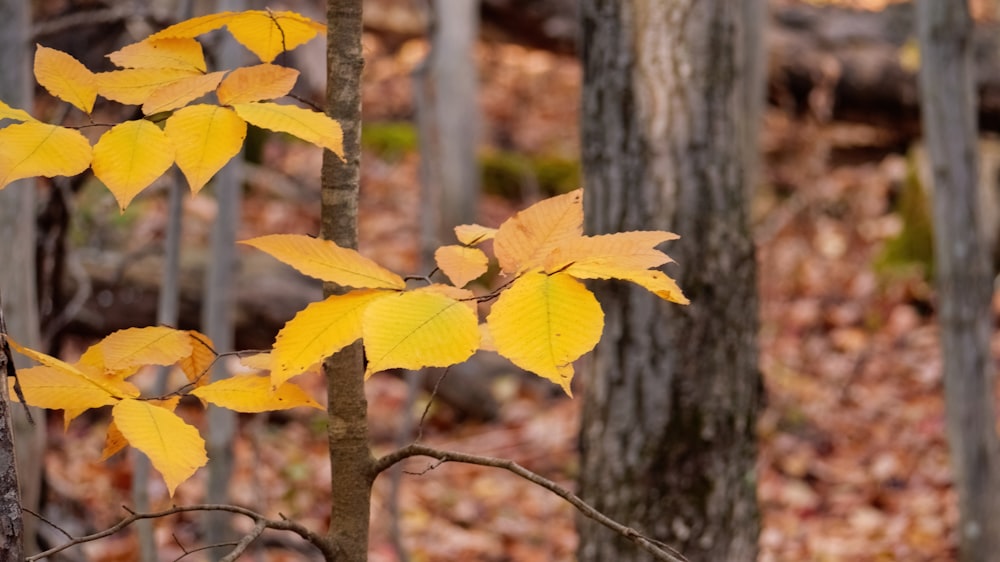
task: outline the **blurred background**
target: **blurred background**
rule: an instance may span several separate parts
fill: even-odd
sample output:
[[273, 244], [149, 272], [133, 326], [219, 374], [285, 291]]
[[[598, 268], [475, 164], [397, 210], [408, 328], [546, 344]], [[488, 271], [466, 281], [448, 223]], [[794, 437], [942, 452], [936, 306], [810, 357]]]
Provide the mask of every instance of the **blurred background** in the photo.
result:
[[[759, 134], [760, 161], [750, 213], [759, 266], [760, 362], [767, 400], [759, 420], [758, 497], [761, 511], [760, 561], [949, 561], [957, 558], [957, 506], [946, 440], [931, 221], [930, 165], [921, 135], [913, 6], [907, 2], [770, 0], [766, 20], [766, 103]], [[427, 274], [427, 243], [449, 243], [447, 226], [459, 221], [495, 226], [520, 208], [583, 185], [580, 157], [581, 67], [577, 0], [480, 0], [478, 9], [435, 9], [425, 0], [365, 0], [362, 184], [359, 223], [361, 252], [402, 274]], [[171, 206], [171, 172], [121, 214], [111, 194], [91, 176], [38, 181], [36, 236], [40, 349], [72, 359], [93, 341], [119, 328], [157, 324], [171, 215], [181, 220], [176, 326], [195, 329], [203, 325], [206, 272], [214, 261], [210, 234], [220, 215], [214, 185]], [[379, 453], [410, 440], [420, 419], [422, 439], [433, 446], [508, 458], [571, 488], [577, 475], [580, 401], [494, 357], [479, 353], [469, 364], [452, 369], [429, 400], [442, 372], [379, 374], [367, 383], [372, 441]], [[575, 559], [574, 511], [565, 501], [499, 470], [449, 464], [420, 474], [378, 480], [372, 509], [371, 561], [415, 560], [554, 561]], [[319, 530], [327, 526], [329, 493], [325, 422], [320, 414], [296, 410], [234, 420], [231, 500], [267, 514], [282, 514]], [[59, 412], [51, 412], [37, 471], [44, 475], [39, 510], [62, 529], [78, 535], [111, 526], [132, 501], [133, 457], [123, 454], [101, 461], [108, 413], [97, 411], [63, 427]], [[321, 150], [287, 136], [252, 128], [244, 154], [236, 239], [278, 232], [317, 234]], [[95, 72], [112, 69], [104, 55], [180, 18], [221, 9], [261, 9], [263, 3], [105, 0], [32, 0], [32, 40], [71, 53]], [[268, 349], [283, 323], [321, 294], [320, 286], [259, 252], [241, 252], [225, 297], [232, 299], [233, 349]], [[975, 26], [981, 189], [988, 232], [1000, 233], [996, 193], [1000, 170], [1000, 2], [972, 1]], [[295, 95], [321, 105], [325, 86], [325, 44], [316, 40], [277, 59], [302, 71]], [[175, 560], [201, 540], [195, 515], [157, 521], [152, 529], [160, 560]], [[129, 531], [67, 552], [60, 560], [137, 561], [139, 538]], [[243, 560], [309, 560], [309, 551], [280, 533], [268, 533]], [[51, 122], [80, 124], [86, 119], [36, 87], [33, 114]], [[322, 1], [286, 0], [266, 4], [324, 20]], [[207, 482], [201, 473], [177, 491], [176, 504], [202, 502]], [[94, 120], [108, 122], [131, 117], [120, 105], [98, 105]], [[171, 505], [154, 474], [146, 488], [153, 508]], [[318, 396], [325, 395], [320, 376], [298, 378]], [[38, 530], [51, 545], [65, 539], [49, 525]], [[458, 162], [439, 157], [451, 144], [466, 152]], [[421, 191], [422, 185], [458, 185], [466, 191]], [[468, 108], [449, 98], [456, 91], [474, 101]], [[420, 473], [428, 463], [411, 459], [405, 469]], [[198, 421], [204, 413], [194, 404], [185, 414]], [[444, 104], [451, 118], [428, 118]]]

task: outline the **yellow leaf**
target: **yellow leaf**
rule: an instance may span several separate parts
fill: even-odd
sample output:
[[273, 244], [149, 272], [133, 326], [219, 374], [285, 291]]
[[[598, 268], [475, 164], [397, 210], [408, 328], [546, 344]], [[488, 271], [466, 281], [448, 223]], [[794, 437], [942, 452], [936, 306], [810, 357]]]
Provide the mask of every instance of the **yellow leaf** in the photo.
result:
[[130, 383], [107, 376], [101, 373], [86, 372], [72, 365], [40, 352], [21, 346], [11, 339], [7, 338], [12, 348], [44, 366], [71, 377], [81, 379], [88, 384], [97, 388], [106, 394], [116, 398], [129, 398], [139, 396], [139, 390]]
[[199, 71], [173, 68], [136, 68], [105, 72], [97, 74], [98, 93], [105, 98], [124, 104], [133, 105], [143, 104], [154, 92], [166, 86], [189, 77], [202, 75]]
[[480, 338], [476, 314], [461, 302], [436, 292], [426, 291], [415, 291], [397, 294], [377, 300], [369, 305], [364, 313], [362, 322], [364, 343], [368, 363], [366, 377], [376, 372], [391, 368], [417, 369], [427, 366], [445, 367], [468, 359], [478, 348]]
[[567, 240], [548, 255], [544, 262], [546, 272], [565, 270], [579, 278], [615, 278], [613, 274], [602, 276], [592, 276], [578, 275], [572, 272], [592, 269], [611, 272], [622, 269], [629, 270], [642, 270], [656, 267], [673, 261], [664, 253], [654, 248], [661, 243], [679, 238], [676, 234], [663, 231], [635, 231], [595, 236], [582, 236]]
[[299, 74], [297, 70], [282, 66], [270, 64], [261, 64], [256, 66], [236, 68], [228, 74], [217, 89], [217, 96], [220, 103], [224, 105], [229, 105], [254, 102], [282, 97], [289, 93], [293, 87]]
[[0, 101], [0, 120], [5, 119], [9, 119], [22, 122], [27, 121], [35, 121], [37, 120], [24, 110], [11, 107], [1, 100]]
[[210, 378], [207, 374], [217, 358], [217, 354], [213, 348], [212, 340], [207, 336], [197, 331], [189, 330], [187, 334], [191, 350], [190, 355], [181, 358], [178, 364], [182, 371], [190, 382], [199, 385], [205, 384]]
[[502, 293], [486, 319], [498, 353], [523, 369], [533, 372], [558, 384], [569, 393], [572, 370], [571, 363], [592, 349], [600, 339], [603, 329], [603, 312], [595, 297], [582, 283], [565, 273], [547, 275], [536, 270], [524, 274]]
[[322, 301], [312, 303], [302, 310], [281, 329], [276, 338], [270, 364], [272, 384], [277, 387], [292, 377], [301, 374], [318, 362], [349, 345], [362, 336], [362, 315], [369, 303], [393, 293], [387, 291], [371, 290], [357, 290], [345, 294], [332, 296]]
[[438, 248], [434, 255], [437, 266], [451, 281], [456, 286], [461, 287], [483, 275], [488, 270], [488, 259], [485, 253], [478, 249], [457, 245], [451, 245]]
[[[100, 459], [102, 461], [106, 460], [121, 450], [128, 445], [128, 441], [118, 428], [113, 418], [108, 426], [105, 446]], [[179, 395], [163, 400], [152, 400], [147, 403], [159, 406], [166, 408], [172, 412], [175, 411], [180, 399]]]
[[689, 304], [690, 301], [684, 296], [681, 290], [674, 280], [658, 270], [643, 270], [631, 272], [626, 275], [616, 275], [615, 278], [633, 282], [647, 289], [662, 299], [684, 305]]
[[494, 238], [497, 229], [487, 227], [475, 224], [461, 225], [453, 227], [457, 238], [462, 244], [469, 246], [473, 246]]
[[199, 104], [178, 109], [166, 122], [164, 132], [175, 148], [176, 163], [186, 177], [192, 192], [196, 194], [226, 163], [239, 153], [247, 133], [247, 124], [230, 109], [210, 104]]
[[268, 352], [256, 353], [249, 355], [242, 355], [238, 356], [239, 361], [242, 366], [259, 371], [270, 370], [272, 363], [272, 354]]
[[399, 289], [405, 288], [405, 281], [398, 275], [382, 267], [354, 250], [340, 247], [331, 241], [318, 239], [303, 235], [277, 234], [263, 236], [239, 242], [262, 250], [306, 275], [347, 287], [366, 288]]
[[97, 96], [97, 80], [94, 74], [81, 63], [70, 55], [57, 50], [37, 45], [34, 63], [34, 73], [37, 80], [50, 94], [71, 104], [89, 114], [92, 110]]
[[170, 365], [192, 355], [192, 337], [189, 332], [161, 326], [123, 329], [110, 334], [98, 343], [101, 348], [106, 369], [110, 371], [117, 371], [143, 365]]
[[266, 63], [272, 62], [277, 55], [284, 51], [293, 49], [311, 40], [324, 31], [326, 26], [293, 12], [287, 11], [276, 12], [251, 10], [239, 13], [228, 23], [228, 28], [234, 38]]
[[148, 39], [128, 45], [108, 55], [109, 59], [120, 68], [177, 69], [189, 71], [205, 72], [207, 69], [201, 44], [192, 38], [177, 38]]
[[[18, 369], [18, 377], [26, 402], [30, 405], [48, 409], [69, 409], [84, 410], [114, 404], [119, 400], [107, 390], [82, 373], [76, 374], [70, 371], [44, 365], [34, 367]], [[16, 395], [12, 392], [14, 379], [8, 378], [11, 398], [16, 400]]]
[[0, 131], [0, 189], [18, 179], [36, 176], [52, 177], [61, 175], [70, 176], [83, 172], [91, 164], [92, 152], [90, 144], [84, 136], [75, 130], [33, 121], [9, 125]]
[[92, 167], [95, 176], [104, 183], [114, 195], [123, 211], [137, 194], [151, 184], [165, 172], [173, 162], [175, 153], [174, 148], [162, 130], [154, 124], [145, 120], [133, 120], [120, 123], [102, 135], [94, 147]]
[[566, 241], [581, 236], [583, 223], [582, 190], [577, 190], [566, 194], [544, 200], [518, 213], [503, 223], [496, 233], [494, 240], [494, 251], [504, 273], [520, 273], [541, 265], [551, 251]]
[[217, 88], [226, 72], [214, 72], [208, 74], [192, 76], [180, 79], [152, 92], [142, 105], [143, 114], [150, 115], [179, 108]]
[[443, 295], [460, 302], [464, 303], [474, 314], [478, 315], [478, 305], [475, 294], [469, 290], [445, 284], [434, 283], [430, 285], [418, 288], [413, 290], [415, 292], [428, 292]]
[[288, 409], [301, 406], [322, 409], [322, 406], [312, 399], [302, 388], [287, 382], [272, 390], [271, 378], [253, 375], [242, 375], [228, 378], [195, 389], [190, 393], [201, 399], [221, 407], [244, 413], [255, 413]]
[[131, 445], [145, 454], [150, 459], [151, 463], [164, 477], [171, 498], [177, 486], [194, 474], [196, 470], [207, 463], [204, 441], [194, 427], [188, 424], [167, 408], [136, 400], [122, 400], [112, 410], [113, 418], [119, 430]]
[[75, 419], [87, 411], [87, 408], [67, 408], [63, 410], [64, 427], [64, 431], [68, 430], [70, 423]]
[[322, 113], [294, 106], [264, 102], [235, 104], [232, 106], [239, 116], [248, 122], [259, 127], [274, 131], [287, 133], [318, 146], [327, 148], [342, 158], [343, 154], [342, 130], [339, 123]]
[[193, 38], [197, 36], [223, 27], [239, 14], [238, 12], [222, 12], [191, 18], [170, 26], [146, 38], [145, 41], [156, 40], [167, 38]]

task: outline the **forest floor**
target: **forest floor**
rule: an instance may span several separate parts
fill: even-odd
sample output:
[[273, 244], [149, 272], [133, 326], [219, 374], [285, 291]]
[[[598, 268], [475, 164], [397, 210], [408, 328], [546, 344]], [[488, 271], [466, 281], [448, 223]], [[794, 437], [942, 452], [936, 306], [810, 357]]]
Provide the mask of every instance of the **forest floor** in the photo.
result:
[[[761, 359], [768, 399], [760, 421], [759, 497], [763, 515], [761, 561], [943, 561], [955, 559], [956, 508], [945, 439], [940, 357], [932, 293], [919, 270], [881, 272], [875, 266], [887, 241], [902, 229], [891, 203], [908, 173], [906, 155], [878, 146], [879, 131], [857, 124], [821, 123], [808, 116], [791, 116], [772, 106], [767, 112], [761, 137], [764, 159], [754, 214], [762, 298]], [[371, 561], [397, 561], [394, 542], [400, 542], [414, 561], [468, 560], [534, 562], [572, 560], [576, 541], [572, 508], [562, 500], [505, 472], [471, 466], [445, 465], [429, 470], [426, 460], [408, 461], [398, 494], [393, 500], [387, 475], [377, 482], [372, 514]], [[576, 158], [580, 72], [575, 59], [509, 45], [485, 44], [479, 50], [485, 149]], [[422, 432], [424, 443], [449, 449], [508, 458], [572, 488], [581, 401], [555, 397], [513, 369], [496, 377], [493, 389], [502, 406], [499, 421], [488, 423], [460, 421], [446, 405], [430, 404]], [[319, 530], [326, 527], [329, 490], [324, 423], [318, 414], [297, 411], [281, 416], [241, 418], [232, 488], [234, 501], [273, 516], [280, 513]], [[46, 470], [50, 499], [49, 515], [74, 532], [97, 531], [118, 519], [128, 499], [131, 470], [127, 454], [100, 462], [105, 424], [75, 421], [65, 433], [59, 422], [52, 425]], [[408, 148], [392, 154], [371, 150], [365, 153], [360, 223], [362, 251], [399, 272], [413, 272], [417, 262], [418, 159]], [[319, 152], [284, 140], [266, 145], [263, 162], [306, 188], [290, 199], [264, 187], [253, 187], [245, 204], [242, 237], [273, 232], [317, 232]], [[427, 48], [418, 40], [389, 51], [376, 37], [366, 37], [365, 118], [372, 122], [402, 121], [412, 116], [409, 74]], [[406, 416], [421, 417], [429, 398], [420, 395], [407, 413], [407, 382], [379, 374], [368, 383], [371, 432], [377, 452], [390, 450]], [[199, 541], [192, 516], [178, 516], [156, 524], [163, 560], [177, 559]], [[309, 560], [288, 536], [270, 532], [244, 560]], [[89, 560], [134, 561], [135, 538], [128, 533], [81, 547]], [[212, 200], [201, 195], [186, 202], [187, 244], [202, 244], [214, 211]], [[526, 203], [489, 195], [482, 200], [480, 223], [494, 225]], [[164, 204], [151, 197], [144, 217], [133, 235], [154, 239], [162, 233]], [[204, 480], [200, 475], [177, 490], [176, 504], [200, 502]], [[302, 381], [321, 395], [319, 376], [304, 376]], [[161, 485], [153, 484], [158, 505], [169, 506]], [[248, 521], [233, 520], [244, 531]]]

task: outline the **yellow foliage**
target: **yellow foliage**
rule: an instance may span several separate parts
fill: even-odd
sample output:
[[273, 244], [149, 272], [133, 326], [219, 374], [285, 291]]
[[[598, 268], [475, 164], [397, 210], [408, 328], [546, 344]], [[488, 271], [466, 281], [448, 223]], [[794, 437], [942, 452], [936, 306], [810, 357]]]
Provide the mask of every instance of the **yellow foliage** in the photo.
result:
[[578, 237], [582, 234], [583, 219], [582, 190], [577, 190], [566, 194], [544, 200], [520, 212], [504, 222], [496, 232], [494, 240], [494, 252], [504, 273], [520, 273], [542, 265], [549, 253], [567, 240]]
[[13, 108], [2, 101], [0, 101], [0, 120], [5, 119], [9, 119], [22, 122], [29, 121], [36, 121], [36, 119], [22, 109]]
[[462, 244], [469, 246], [477, 245], [481, 243], [494, 238], [497, 231], [496, 229], [474, 224], [468, 225], [460, 225], [453, 228], [457, 238]]
[[224, 379], [195, 389], [190, 393], [201, 399], [221, 407], [244, 413], [255, 413], [288, 409], [301, 406], [322, 409], [322, 406], [315, 401], [301, 388], [292, 383], [286, 382], [273, 389], [271, 378], [254, 375], [241, 375]]
[[[114, 404], [118, 401], [108, 390], [89, 377], [76, 370], [66, 370], [43, 365], [34, 367], [18, 369], [18, 377], [26, 402], [34, 406], [50, 409], [79, 409], [84, 410]], [[14, 379], [8, 378], [11, 399], [16, 399], [13, 389]], [[133, 396], [138, 396], [137, 389]], [[126, 385], [133, 386], [126, 381]]]
[[117, 125], [102, 135], [94, 147], [92, 167], [95, 176], [104, 183], [114, 195], [123, 211], [135, 196], [163, 174], [174, 161], [175, 151], [173, 145], [159, 127], [147, 120], [132, 120]]
[[498, 352], [523, 369], [533, 372], [558, 384], [569, 394], [573, 370], [571, 363], [592, 349], [599, 341], [603, 328], [603, 311], [593, 294], [578, 281], [566, 273], [546, 274], [536, 270], [524, 274], [502, 293], [494, 305], [487, 319], [488, 326]]
[[220, 71], [207, 74], [186, 77], [169, 84], [152, 92], [142, 105], [143, 114], [150, 115], [179, 108], [199, 98], [215, 89], [226, 74]]
[[362, 322], [365, 350], [368, 361], [366, 377], [376, 372], [392, 368], [417, 369], [427, 366], [443, 367], [464, 361], [478, 349], [480, 340], [476, 315], [466, 304], [434, 291], [413, 291], [393, 295], [375, 301], [368, 306], [364, 313]]
[[[580, 271], [590, 267], [613, 269], [648, 269], [672, 262], [669, 256], [654, 248], [661, 243], [679, 238], [676, 234], [663, 231], [636, 231], [594, 236], [582, 236], [570, 239], [554, 249], [546, 258], [544, 265], [546, 272], [552, 272], [562, 270], [568, 267]], [[610, 278], [615, 276], [610, 275], [602, 278]]]
[[270, 364], [272, 385], [276, 388], [292, 377], [301, 374], [318, 362], [356, 341], [362, 336], [362, 314], [370, 303], [393, 293], [382, 290], [356, 290], [345, 294], [332, 296], [322, 301], [312, 303], [302, 310], [281, 329], [276, 338]]
[[193, 475], [196, 470], [207, 463], [204, 441], [199, 434], [196, 428], [186, 423], [169, 409], [143, 401], [129, 399], [120, 401], [112, 410], [112, 416], [119, 431], [131, 445], [142, 452], [150, 459], [151, 463], [163, 476], [171, 498], [179, 484]]
[[619, 275], [617, 278], [633, 282], [652, 292], [662, 299], [684, 305], [689, 304], [690, 301], [684, 296], [681, 290], [674, 280], [658, 270], [645, 270], [632, 272], [628, 275]]
[[192, 38], [170, 38], [154, 39], [149, 39], [128, 45], [106, 56], [117, 66], [123, 68], [177, 69], [202, 73], [207, 70], [202, 47], [198, 41]]
[[295, 106], [263, 102], [239, 103], [232, 106], [239, 116], [248, 122], [259, 127], [274, 131], [287, 133], [310, 143], [329, 149], [339, 157], [343, 158], [343, 139], [340, 124], [324, 114]]
[[96, 75], [99, 95], [122, 104], [135, 105], [143, 104], [155, 92], [160, 89], [183, 79], [201, 75], [200, 71], [172, 68], [135, 68], [100, 73]]
[[209, 337], [195, 330], [190, 330], [186, 332], [191, 351], [190, 355], [183, 357], [178, 361], [178, 365], [189, 381], [199, 386], [206, 383], [209, 378], [207, 374], [217, 357], [212, 341]]
[[37, 45], [34, 63], [34, 73], [37, 80], [50, 94], [71, 104], [89, 114], [92, 110], [97, 96], [97, 81], [95, 75], [81, 63], [70, 55], [57, 50]]
[[191, 18], [170, 26], [148, 37], [145, 41], [156, 40], [167, 38], [193, 38], [203, 34], [223, 27], [229, 23], [239, 13], [235, 12], [220, 12]]
[[264, 63], [259, 65], [234, 69], [225, 78], [217, 89], [217, 96], [220, 103], [224, 105], [229, 105], [254, 102], [282, 97], [291, 91], [299, 75], [297, 70], [282, 66]]
[[[66, 363], [56, 358], [29, 348], [24, 348], [8, 337], [7, 339], [12, 348], [48, 368], [67, 376], [82, 379], [85, 383], [98, 388], [106, 394], [114, 398], [130, 398], [139, 396], [139, 391], [135, 386], [128, 382], [105, 376], [101, 373], [85, 372], [77, 366]], [[26, 394], [25, 398], [29, 404], [35, 404]], [[52, 377], [51, 373], [38, 376]], [[81, 407], [79, 403], [73, 407]], [[21, 381], [23, 386], [26, 381]]]
[[123, 329], [110, 334], [98, 343], [102, 351], [105, 368], [109, 371], [117, 371], [129, 369], [141, 365], [170, 365], [192, 355], [192, 337], [190, 332], [161, 326]]
[[[106, 460], [121, 450], [128, 445], [128, 441], [118, 428], [113, 418], [109, 423], [107, 430], [105, 445], [104, 449], [100, 458], [101, 461]], [[175, 411], [180, 400], [180, 396], [174, 396], [164, 400], [152, 400], [147, 403], [165, 408], [172, 412]]]
[[247, 124], [230, 109], [214, 105], [201, 104], [185, 107], [176, 111], [166, 122], [164, 132], [175, 148], [175, 160], [188, 182], [192, 193], [198, 193], [205, 184], [230, 160], [239, 153], [247, 133]]
[[438, 248], [435, 252], [434, 256], [437, 266], [451, 281], [455, 286], [462, 287], [486, 273], [488, 266], [488, 259], [485, 253], [477, 248], [457, 245], [449, 245]]
[[69, 176], [81, 173], [91, 164], [92, 152], [90, 144], [82, 134], [74, 130], [32, 120], [10, 125], [0, 130], [0, 178], [0, 189], [19, 179], [41, 175], [47, 177], [63, 175]]
[[306, 275], [347, 287], [366, 288], [397, 289], [405, 289], [405, 281], [398, 275], [382, 267], [354, 250], [341, 247], [331, 241], [318, 239], [303, 235], [276, 234], [263, 236], [240, 242], [263, 251], [296, 269]]

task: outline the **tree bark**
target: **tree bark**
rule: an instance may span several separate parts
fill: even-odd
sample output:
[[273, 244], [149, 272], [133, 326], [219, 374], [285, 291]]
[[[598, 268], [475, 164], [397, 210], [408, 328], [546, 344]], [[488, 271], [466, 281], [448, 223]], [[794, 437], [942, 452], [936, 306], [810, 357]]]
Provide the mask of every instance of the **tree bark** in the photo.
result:
[[[688, 308], [660, 302], [643, 290], [621, 285], [597, 285], [607, 323], [587, 378], [581, 434], [580, 488], [583, 499], [612, 518], [682, 551], [692, 561], [751, 561], [756, 558], [759, 523], [754, 474], [756, 451], [755, 423], [762, 391], [755, 347], [758, 327], [755, 254], [748, 224], [748, 163], [754, 158], [744, 141], [759, 116], [746, 113], [753, 97], [746, 90], [763, 85], [745, 67], [746, 8], [723, 0], [585, 0], [582, 5], [584, 82], [581, 119], [587, 229], [593, 234], [641, 229], [666, 229], [682, 235], [665, 250], [682, 265], [672, 271], [691, 302]], [[586, 521], [579, 521], [580, 561], [650, 559], [629, 543]], [[763, 3], [748, 2], [761, 11]]]
[[[328, 431], [331, 467], [331, 517], [329, 535], [339, 556], [335, 560], [349, 562], [367, 560], [373, 457], [368, 443], [367, 405], [364, 389], [364, 361], [361, 345], [357, 342], [324, 361], [323, 367], [328, 389]], [[357, 217], [360, 176], [361, 94], [361, 75], [364, 65], [361, 42], [362, 26], [362, 0], [327, 0], [327, 114], [339, 122], [343, 130], [344, 158], [340, 159], [328, 150], [324, 152], [321, 195], [321, 238], [334, 241], [342, 247], [357, 248]], [[324, 295], [329, 296], [343, 290], [332, 284], [325, 284]]]
[[959, 539], [960, 560], [966, 562], [994, 560], [1000, 543], [1000, 447], [995, 427], [993, 359], [990, 353], [992, 276], [986, 248], [978, 234], [977, 185], [977, 127], [971, 39], [972, 22], [967, 1], [943, 3], [933, 0], [920, 0], [917, 4], [921, 62], [921, 109], [933, 172], [936, 270], [943, 355], [947, 429], [960, 512]]

